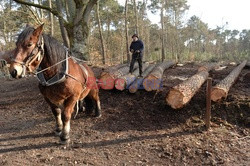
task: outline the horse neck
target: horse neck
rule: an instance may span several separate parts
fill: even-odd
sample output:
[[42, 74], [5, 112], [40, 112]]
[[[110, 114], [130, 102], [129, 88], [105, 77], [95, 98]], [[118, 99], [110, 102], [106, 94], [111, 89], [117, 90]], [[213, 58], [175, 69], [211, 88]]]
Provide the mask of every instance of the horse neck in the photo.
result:
[[[46, 69], [46, 71], [44, 71], [44, 74], [45, 78], [49, 78], [55, 75], [61, 68], [62, 63], [58, 64], [57, 63], [65, 59], [66, 50], [63, 47], [57, 40], [53, 38], [46, 35], [43, 35], [44, 39], [44, 57], [40, 65], [40, 67], [42, 70]], [[54, 65], [56, 66], [53, 66]]]

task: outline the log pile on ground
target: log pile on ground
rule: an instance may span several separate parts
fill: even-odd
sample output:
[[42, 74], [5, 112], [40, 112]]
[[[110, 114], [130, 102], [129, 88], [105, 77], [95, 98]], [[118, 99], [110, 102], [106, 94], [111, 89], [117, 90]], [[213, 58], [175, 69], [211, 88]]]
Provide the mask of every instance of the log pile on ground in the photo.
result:
[[212, 89], [211, 95], [211, 99], [215, 102], [219, 101], [223, 98], [226, 98], [229, 90], [230, 88], [234, 83], [237, 79], [240, 73], [245, 66], [247, 62], [248, 61], [243, 61], [240, 65], [235, 68], [228, 76], [215, 86]]
[[143, 73], [143, 78], [137, 78], [129, 87], [129, 92], [132, 93], [136, 93], [139, 88], [142, 87], [143, 80], [144, 80], [147, 75], [151, 72], [156, 65], [154, 64], [155, 65], [151, 65], [147, 68], [146, 69]]
[[166, 69], [171, 67], [175, 65], [175, 62], [171, 61], [167, 61], [163, 62], [155, 67], [150, 74], [149, 73], [143, 81], [143, 86], [146, 91], [150, 91], [160, 89], [163, 74]]
[[213, 69], [214, 65], [211, 65], [209, 64], [199, 69], [198, 70], [197, 74], [194, 75], [185, 81], [171, 88], [166, 97], [166, 102], [174, 109], [179, 109], [184, 107], [191, 99], [198, 90], [199, 90], [202, 85], [207, 79], [209, 75], [209, 71]]
[[[134, 82], [139, 75], [139, 68], [137, 68], [131, 75], [130, 73], [117, 78], [115, 81], [115, 85], [116, 89], [122, 91], [128, 87]], [[149, 63], [144, 63], [143, 66], [143, 73], [147, 67], [148, 67]]]
[[[125, 66], [123, 65], [119, 66], [119, 65], [116, 67], [112, 67], [106, 71], [102, 73], [99, 80], [100, 86], [102, 89], [109, 90], [113, 89], [115, 85], [115, 81], [117, 78], [129, 73], [129, 65], [125, 65]], [[135, 70], [138, 66], [138, 64], [135, 64]]]

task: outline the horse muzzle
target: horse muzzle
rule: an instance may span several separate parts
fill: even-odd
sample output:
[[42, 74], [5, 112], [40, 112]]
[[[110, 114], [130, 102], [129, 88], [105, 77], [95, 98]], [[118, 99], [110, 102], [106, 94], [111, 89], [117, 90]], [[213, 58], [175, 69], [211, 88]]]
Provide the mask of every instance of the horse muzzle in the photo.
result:
[[22, 78], [24, 75], [24, 68], [20, 65], [14, 65], [10, 67], [10, 73], [13, 78]]

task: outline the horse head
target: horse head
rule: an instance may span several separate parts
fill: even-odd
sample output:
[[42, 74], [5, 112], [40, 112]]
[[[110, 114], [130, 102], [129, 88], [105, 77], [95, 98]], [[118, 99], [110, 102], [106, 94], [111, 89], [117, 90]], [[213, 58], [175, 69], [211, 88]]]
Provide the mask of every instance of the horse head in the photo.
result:
[[16, 47], [11, 58], [10, 71], [11, 74], [13, 78], [20, 78], [24, 76], [25, 76], [26, 72], [27, 71], [31, 73], [34, 72], [41, 62], [43, 58], [44, 51], [43, 44], [43, 39], [42, 34], [43, 28], [43, 24], [36, 28], [36, 29], [32, 27], [28, 26], [24, 29], [18, 37], [16, 44]]

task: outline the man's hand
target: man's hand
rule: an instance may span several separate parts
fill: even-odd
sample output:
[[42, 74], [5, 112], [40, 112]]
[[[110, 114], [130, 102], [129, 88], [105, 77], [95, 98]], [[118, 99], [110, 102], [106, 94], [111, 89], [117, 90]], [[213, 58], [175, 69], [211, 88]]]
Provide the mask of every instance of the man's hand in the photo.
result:
[[130, 52], [133, 53], [134, 53], [134, 50], [132, 48]]
[[140, 50], [137, 50], [136, 53], [140, 53]]

